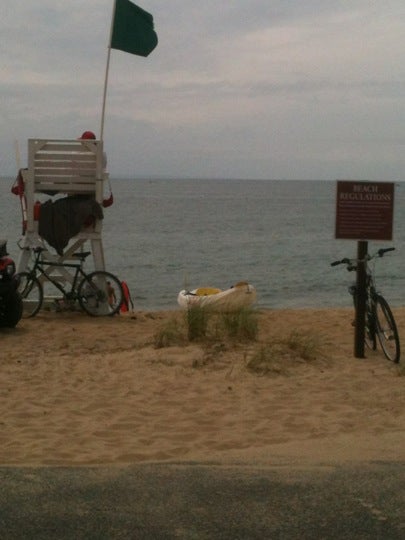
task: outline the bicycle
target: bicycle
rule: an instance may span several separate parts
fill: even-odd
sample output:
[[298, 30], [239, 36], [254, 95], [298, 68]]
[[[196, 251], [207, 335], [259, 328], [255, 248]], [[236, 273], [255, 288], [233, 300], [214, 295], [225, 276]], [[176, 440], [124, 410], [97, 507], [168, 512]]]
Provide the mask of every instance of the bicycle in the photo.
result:
[[[19, 282], [18, 290], [23, 300], [23, 318], [34, 317], [42, 307], [44, 299], [44, 290], [42, 281], [47, 280], [62, 293], [64, 304], [73, 308], [77, 301], [81, 307], [89, 316], [112, 316], [118, 312], [124, 298], [122, 287], [118, 278], [109, 272], [97, 271], [86, 273], [83, 269], [83, 264], [86, 258], [91, 252], [82, 252], [73, 254], [72, 258], [79, 259], [78, 263], [71, 263], [43, 260], [42, 253], [47, 250], [42, 247], [37, 247], [33, 249], [35, 255], [33, 267], [27, 271], [18, 274]], [[48, 268], [59, 268], [74, 268], [74, 274], [70, 290], [66, 290], [57, 278], [52, 276]]]
[[[377, 336], [385, 356], [389, 360], [397, 364], [400, 359], [400, 344], [398, 332], [394, 317], [390, 307], [388, 303], [385, 299], [377, 290], [374, 275], [374, 268], [376, 259], [383, 257], [385, 253], [395, 250], [395, 247], [390, 248], [382, 248], [372, 255], [367, 254], [364, 261], [353, 259], [344, 258], [340, 260], [332, 262], [330, 266], [335, 266], [341, 264], [345, 264], [348, 271], [353, 271], [357, 270], [357, 262], [365, 262], [366, 278], [366, 300], [365, 323], [365, 343], [368, 348], [375, 351], [377, 347]], [[357, 290], [356, 284], [348, 287], [356, 307]], [[374, 261], [373, 269], [370, 269], [369, 261]]]

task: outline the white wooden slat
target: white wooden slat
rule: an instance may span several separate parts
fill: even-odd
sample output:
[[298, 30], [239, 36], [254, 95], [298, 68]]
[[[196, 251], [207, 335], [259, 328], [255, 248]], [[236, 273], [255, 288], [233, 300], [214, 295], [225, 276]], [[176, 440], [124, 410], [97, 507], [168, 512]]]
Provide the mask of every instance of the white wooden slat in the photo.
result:
[[86, 184], [93, 187], [95, 190], [96, 181], [94, 178], [88, 177], [71, 177], [63, 176], [56, 179], [47, 177], [37, 178], [35, 181], [35, 186], [42, 185], [54, 185], [59, 188], [63, 184]]
[[44, 173], [46, 174], [36, 175], [34, 182], [45, 182], [50, 183], [54, 182], [59, 183], [64, 181], [74, 181], [78, 183], [82, 182], [86, 183], [91, 183], [95, 184], [97, 180], [95, 176], [91, 175], [67, 174], [68, 173], [58, 174], [59, 175]]
[[72, 177], [85, 176], [93, 176], [96, 180], [96, 171], [94, 168], [86, 167], [81, 166], [80, 168], [71, 169], [66, 167], [56, 168], [42, 168], [36, 169], [35, 179], [42, 176], [46, 176], [51, 177], [52, 175], [56, 177], [61, 176], [68, 176]]
[[56, 176], [54, 175], [43, 174], [45, 175], [40, 175], [35, 178], [34, 182], [45, 183], [43, 182], [50, 183], [60, 183], [64, 181], [68, 182], [73, 181], [77, 183], [90, 183], [95, 184], [97, 180], [94, 176], [90, 175], [77, 175], [65, 174]]
[[96, 163], [96, 156], [91, 153], [81, 153], [77, 152], [77, 153], [66, 154], [66, 153], [57, 154], [43, 153], [45, 154], [37, 153], [35, 156], [34, 163], [62, 162], [70, 163], [75, 162], [87, 161], [92, 163]]
[[71, 193], [94, 193], [94, 184], [78, 183], [64, 183], [58, 184], [52, 183], [35, 183], [35, 192], [40, 192]]
[[35, 140], [34, 149], [36, 146], [35, 153], [44, 152], [87, 152], [96, 153], [96, 146], [92, 140], [91, 144], [88, 140], [87, 142], [81, 141], [57, 141]]

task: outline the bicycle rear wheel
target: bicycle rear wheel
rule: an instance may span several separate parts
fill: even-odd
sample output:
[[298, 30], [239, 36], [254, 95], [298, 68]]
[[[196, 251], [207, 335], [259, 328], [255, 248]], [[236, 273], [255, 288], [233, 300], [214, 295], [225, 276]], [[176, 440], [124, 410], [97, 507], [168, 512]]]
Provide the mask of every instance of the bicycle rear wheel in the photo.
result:
[[108, 272], [102, 271], [96, 271], [87, 275], [79, 285], [77, 293], [80, 306], [85, 312], [91, 316], [111, 316], [118, 312], [123, 301], [123, 292], [121, 284], [117, 277]]
[[376, 327], [379, 340], [384, 353], [387, 359], [393, 362], [398, 363], [400, 359], [400, 343], [397, 329], [393, 314], [386, 300], [378, 294], [375, 300], [376, 318]]
[[19, 282], [18, 291], [22, 298], [23, 308], [22, 317], [25, 318], [34, 317], [39, 311], [43, 302], [43, 289], [41, 284], [36, 277], [28, 272], [22, 272], [18, 274]]

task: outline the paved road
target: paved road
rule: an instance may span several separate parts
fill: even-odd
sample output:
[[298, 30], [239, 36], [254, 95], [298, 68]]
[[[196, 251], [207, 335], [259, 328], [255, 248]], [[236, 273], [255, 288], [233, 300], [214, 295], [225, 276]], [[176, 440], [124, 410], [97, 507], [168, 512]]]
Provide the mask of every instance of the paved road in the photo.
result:
[[201, 540], [300, 539], [372, 539], [397, 540], [405, 538], [405, 463], [385, 463], [379, 462], [354, 466], [306, 467], [286, 466], [263, 468], [244, 466], [223, 466], [194, 463], [141, 465], [125, 467], [63, 468], [0, 468], [0, 539], [58, 539], [138, 539], [142, 540], [179, 539]]

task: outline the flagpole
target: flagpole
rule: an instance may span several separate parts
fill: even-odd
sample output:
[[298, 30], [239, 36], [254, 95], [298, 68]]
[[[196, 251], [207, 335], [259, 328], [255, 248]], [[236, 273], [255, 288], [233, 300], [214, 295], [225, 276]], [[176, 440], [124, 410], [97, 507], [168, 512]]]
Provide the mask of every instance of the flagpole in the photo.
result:
[[104, 125], [105, 114], [107, 91], [108, 81], [110, 60], [111, 52], [111, 42], [116, 9], [116, 0], [114, 0], [113, 10], [112, 15], [110, 29], [110, 33], [108, 47], [107, 60], [106, 65], [104, 86], [103, 95], [102, 110], [100, 132], [100, 140], [103, 141]]

